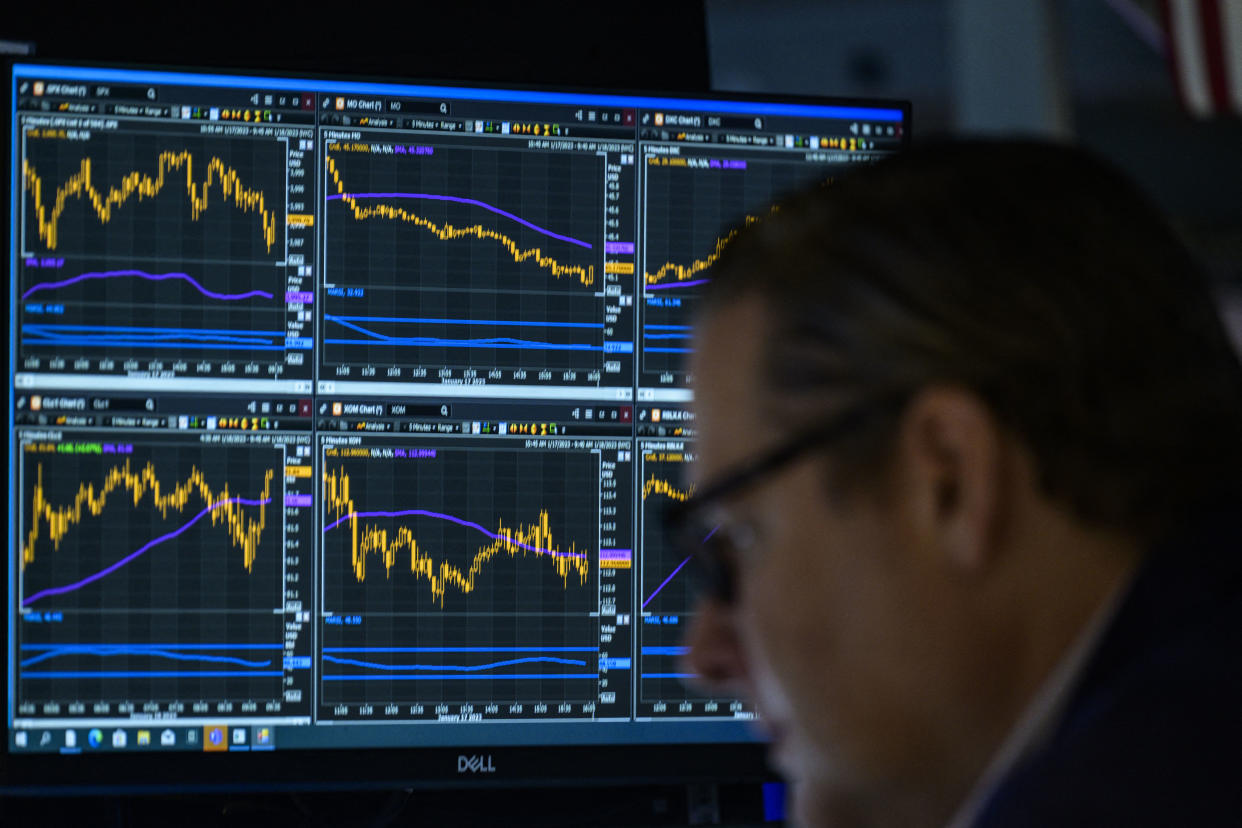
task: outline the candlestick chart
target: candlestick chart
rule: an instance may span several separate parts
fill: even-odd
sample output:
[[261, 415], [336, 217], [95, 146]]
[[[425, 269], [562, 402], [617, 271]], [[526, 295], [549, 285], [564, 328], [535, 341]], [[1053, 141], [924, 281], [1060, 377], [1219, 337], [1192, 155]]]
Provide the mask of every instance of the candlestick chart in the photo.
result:
[[686, 501], [695, 489], [686, 480], [686, 466], [694, 460], [693, 451], [684, 443], [676, 441], [664, 443], [649, 442], [641, 451], [640, 480], [642, 559], [638, 661], [639, 666], [637, 708], [643, 716], [736, 716], [748, 709], [738, 700], [710, 698], [692, 685], [694, 677], [684, 665], [686, 631], [694, 612], [694, 596], [687, 570], [690, 565], [689, 551], [673, 546], [669, 541], [663, 523], [663, 514], [670, 504]]
[[612, 347], [605, 313], [603, 251], [604, 159], [594, 154], [552, 154], [513, 149], [328, 141], [324, 156], [324, 322], [323, 361], [341, 377], [372, 366], [394, 368], [377, 376], [422, 377], [440, 370], [504, 371], [506, 381], [522, 370], [599, 371]]
[[207, 447], [185, 438], [126, 440], [80, 434], [69, 440], [25, 440], [20, 446], [20, 488], [18, 588], [20, 671], [23, 698], [50, 701], [148, 702], [157, 699], [278, 698], [280, 693], [282, 633], [284, 458], [279, 446]]
[[599, 588], [596, 570], [599, 551], [599, 460], [595, 454], [502, 448], [397, 448], [327, 448], [322, 463], [323, 634], [322, 693], [325, 703], [373, 701], [408, 703], [500, 699], [511, 703], [545, 694], [558, 700], [587, 698], [597, 677]]
[[45, 369], [50, 360], [116, 360], [278, 359], [285, 346], [283, 261], [286, 255], [286, 143], [268, 138], [209, 137], [181, 132], [126, 132], [32, 129], [24, 133], [22, 143], [17, 298], [20, 305], [20, 348], [24, 367]]
[[642, 295], [640, 315], [640, 386], [687, 386], [687, 362], [692, 351], [690, 326], [697, 303], [711, 277], [713, 265], [739, 230], [764, 218], [781, 198], [816, 181], [825, 181], [832, 171], [824, 164], [789, 159], [771, 160], [753, 154], [744, 159], [723, 159], [694, 154], [677, 158], [650, 156], [643, 168], [644, 181]]
[[687, 500], [693, 492], [693, 486], [684, 480], [688, 464], [694, 457], [680, 442], [674, 442], [667, 447], [647, 448], [642, 452], [640, 501], [642, 524], [642, 597], [639, 609], [648, 613], [670, 610], [675, 614], [682, 613], [689, 608], [692, 601], [684, 575], [685, 555], [668, 545], [662, 521], [664, 513], [670, 505]]

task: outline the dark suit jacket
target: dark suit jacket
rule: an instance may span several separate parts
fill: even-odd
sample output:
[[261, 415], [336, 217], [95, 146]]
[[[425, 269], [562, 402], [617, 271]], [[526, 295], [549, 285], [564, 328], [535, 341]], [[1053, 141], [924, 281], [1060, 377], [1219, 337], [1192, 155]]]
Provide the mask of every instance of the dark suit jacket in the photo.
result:
[[975, 824], [979, 826], [1109, 826], [1242, 825], [1242, 507], [1237, 514], [1202, 522], [1153, 547], [1073, 690], [1066, 708], [1047, 741], [1001, 782], [987, 800]]

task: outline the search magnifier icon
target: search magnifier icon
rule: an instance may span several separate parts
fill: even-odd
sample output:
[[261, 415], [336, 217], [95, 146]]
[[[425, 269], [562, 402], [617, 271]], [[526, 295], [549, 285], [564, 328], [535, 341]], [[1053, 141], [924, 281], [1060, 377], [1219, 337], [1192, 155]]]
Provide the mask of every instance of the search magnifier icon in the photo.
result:
[[448, 104], [443, 102], [439, 104], [439, 110], [441, 114], [446, 115], [448, 114]]

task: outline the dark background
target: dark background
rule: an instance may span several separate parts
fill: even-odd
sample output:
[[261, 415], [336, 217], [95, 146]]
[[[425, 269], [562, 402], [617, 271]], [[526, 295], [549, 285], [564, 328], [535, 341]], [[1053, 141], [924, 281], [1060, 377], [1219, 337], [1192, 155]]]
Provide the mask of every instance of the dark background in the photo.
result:
[[508, 85], [553, 84], [607, 88], [701, 91], [710, 87], [704, 9], [699, 2], [602, 4], [546, 2], [497, 3], [464, 1], [453, 3], [336, 3], [324, 8], [312, 3], [103, 3], [60, 5], [26, 3], [5, 12], [0, 38], [35, 44], [35, 58], [308, 72], [430, 80], [502, 81]]
[[[34, 58], [315, 73], [407, 79], [681, 92], [709, 90], [880, 97], [913, 100], [916, 141], [932, 134], [1023, 133], [1071, 139], [1116, 161], [1156, 199], [1203, 259], [1219, 286], [1226, 318], [1242, 320], [1242, 161], [1242, 126], [1236, 117], [1196, 122], [1181, 109], [1162, 49], [1144, 34], [1141, 15], [1153, 12], [1155, 0], [1027, 0], [1011, 6], [1032, 9], [1044, 28], [1032, 28], [1020, 15], [1001, 21], [976, 0], [720, 0], [616, 3], [458, 3], [333, 4], [194, 3], [65, 5], [33, 2], [4, 10], [0, 40], [33, 45]], [[715, 813], [726, 824], [762, 823], [760, 790], [753, 786], [600, 788], [447, 791], [439, 793], [378, 792], [0, 800], [0, 823], [52, 825], [377, 825], [654, 825], [705, 824]], [[1015, 56], [1007, 66], [980, 57], [977, 46], [986, 40]], [[1028, 47], [1036, 59], [1022, 61]]]
[[1226, 292], [1227, 314], [1242, 317], [1242, 220], [1241, 120], [1236, 116], [1197, 121], [1181, 107], [1157, 24], [1159, 0], [1020, 0], [999, 4], [981, 0], [633, 0], [623, 3], [524, 2], [511, 4], [468, 0], [442, 4], [414, 1], [396, 4], [339, 3], [324, 10], [311, 4], [213, 3], [106, 3], [62, 5], [23, 2], [0, 18], [0, 40], [34, 44], [34, 57], [440, 80], [680, 92], [709, 90], [905, 99], [914, 102], [915, 141], [939, 134], [1016, 133], [1070, 139], [1111, 159], [1138, 181], [1169, 214]]

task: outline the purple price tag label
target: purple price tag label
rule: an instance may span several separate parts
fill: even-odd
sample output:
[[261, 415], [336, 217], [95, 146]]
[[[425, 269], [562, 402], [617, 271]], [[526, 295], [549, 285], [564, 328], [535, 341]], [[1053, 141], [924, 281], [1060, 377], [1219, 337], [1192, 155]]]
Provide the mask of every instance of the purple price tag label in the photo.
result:
[[288, 291], [285, 296], [286, 303], [292, 303], [313, 304], [313, 292], [298, 292]]
[[635, 244], [632, 242], [605, 242], [605, 250], [606, 254], [622, 254], [631, 255], [635, 253]]
[[310, 507], [313, 503], [313, 499], [311, 495], [307, 494], [289, 494], [285, 496], [285, 507]]

